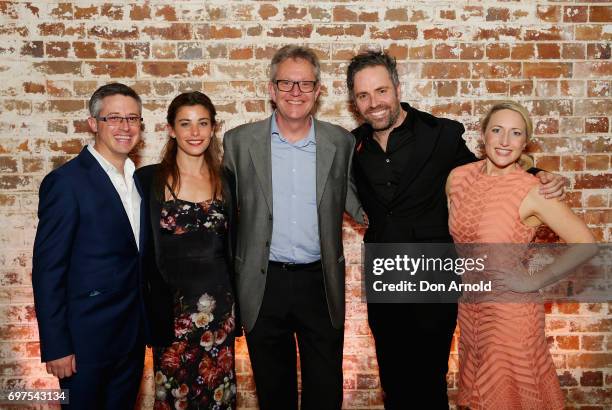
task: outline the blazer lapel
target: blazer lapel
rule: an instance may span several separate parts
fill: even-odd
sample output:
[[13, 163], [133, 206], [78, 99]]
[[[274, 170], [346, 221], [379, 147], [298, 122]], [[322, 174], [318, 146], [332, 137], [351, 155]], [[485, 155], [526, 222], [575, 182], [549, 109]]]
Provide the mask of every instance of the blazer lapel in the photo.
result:
[[424, 165], [429, 159], [432, 152], [438, 142], [440, 131], [440, 126], [439, 122], [432, 124], [427, 124], [421, 120], [416, 112], [411, 109], [408, 115], [417, 115], [415, 119], [414, 131], [416, 140], [414, 148], [410, 153], [400, 181], [397, 187], [393, 199], [388, 207], [393, 207], [399, 194], [406, 191], [416, 178], [419, 177], [420, 171]]
[[86, 165], [89, 169], [89, 176], [97, 192], [104, 197], [108, 199], [107, 201], [102, 201], [105, 205], [113, 208], [121, 220], [122, 224], [125, 228], [130, 237], [135, 248], [138, 249], [131, 225], [122, 203], [121, 199], [110, 179], [102, 167], [88, 150], [86, 146], [81, 153], [86, 163]]
[[[270, 211], [272, 213], [272, 184], [271, 161], [271, 127], [269, 121], [267, 127], [261, 129], [261, 133], [254, 136], [252, 143], [249, 148], [249, 152], [251, 157], [260, 186]], [[273, 119], [270, 116], [270, 121]]]
[[334, 158], [336, 149], [335, 145], [329, 141], [327, 135], [323, 134], [318, 126], [318, 121], [314, 119], [315, 123], [316, 157], [316, 184], [317, 206], [319, 206], [325, 187]]
[[140, 204], [140, 212], [139, 235], [139, 249], [142, 256], [144, 247], [144, 245], [148, 239], [147, 236], [146, 224], [147, 212], [146, 206], [147, 202], [145, 197], [145, 193], [140, 184], [137, 178], [134, 177], [134, 183], [137, 190], [139, 194], [141, 199]]

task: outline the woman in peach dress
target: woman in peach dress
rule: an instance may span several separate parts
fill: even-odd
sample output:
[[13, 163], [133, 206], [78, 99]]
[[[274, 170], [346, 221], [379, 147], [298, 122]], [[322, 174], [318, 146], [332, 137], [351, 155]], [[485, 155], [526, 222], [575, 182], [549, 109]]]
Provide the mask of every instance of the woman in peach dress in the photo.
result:
[[[511, 279], [511, 275], [497, 277], [503, 288], [517, 296], [513, 300], [521, 303], [460, 303], [458, 317], [460, 330], [459, 349], [459, 390], [457, 403], [460, 407], [472, 409], [512, 409], [555, 410], [564, 408], [563, 396], [544, 333], [544, 306], [537, 301], [537, 290], [557, 279], [560, 272], [546, 269], [527, 279]], [[538, 193], [538, 180], [521, 169], [517, 163], [532, 131], [532, 123], [525, 108], [514, 102], [506, 102], [493, 106], [482, 122], [482, 134], [486, 156], [484, 160], [456, 168], [451, 173], [447, 182], [447, 194], [449, 201], [449, 227], [455, 243], [496, 244], [528, 243], [534, 238], [536, 227], [543, 223], [547, 225], [567, 243], [591, 243], [595, 240], [586, 225], [562, 202], [555, 199], [546, 199]]]

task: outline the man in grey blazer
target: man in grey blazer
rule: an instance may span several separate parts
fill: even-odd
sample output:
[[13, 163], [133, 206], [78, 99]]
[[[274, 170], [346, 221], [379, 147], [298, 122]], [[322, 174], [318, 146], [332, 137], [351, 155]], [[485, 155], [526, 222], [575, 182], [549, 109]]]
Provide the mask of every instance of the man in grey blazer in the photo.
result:
[[320, 66], [316, 55], [309, 49], [298, 46], [286, 46], [277, 51], [271, 62], [269, 92], [276, 109], [272, 117], [259, 122], [243, 125], [227, 132], [224, 137], [224, 167], [231, 180], [233, 198], [238, 208], [235, 267], [238, 299], [255, 379], [260, 409], [297, 410], [296, 338], [299, 345], [302, 381], [302, 410], [340, 409], [342, 402], [342, 350], [343, 344], [345, 264], [342, 241], [342, 223], [344, 210], [362, 224], [364, 217], [355, 193], [350, 174], [354, 140], [350, 133], [340, 127], [314, 119], [312, 115], [320, 89]]

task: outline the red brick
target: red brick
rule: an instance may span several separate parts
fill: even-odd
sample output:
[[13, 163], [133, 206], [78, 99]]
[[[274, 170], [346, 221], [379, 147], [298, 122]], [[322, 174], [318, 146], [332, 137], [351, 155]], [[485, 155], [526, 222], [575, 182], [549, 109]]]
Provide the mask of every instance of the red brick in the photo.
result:
[[240, 60], [249, 59], [253, 58], [253, 49], [250, 47], [232, 47], [229, 51], [229, 58], [233, 60]]
[[583, 23], [587, 21], [588, 15], [588, 6], [565, 6], [563, 10], [563, 21], [570, 23]]
[[507, 78], [520, 77], [521, 73], [521, 63], [506, 63], [500, 62], [498, 63], [474, 63], [473, 68], [472, 78]]
[[564, 371], [561, 375], [557, 376], [559, 377], [560, 386], [563, 387], [568, 387], [577, 386], [578, 382], [574, 376], [568, 371]]
[[458, 85], [456, 81], [436, 81], [435, 84], [437, 95], [439, 97], [453, 97], [457, 95]]
[[580, 174], [576, 176], [574, 187], [576, 189], [609, 189], [612, 185], [612, 173], [604, 173], [602, 174]]
[[92, 26], [88, 31], [88, 35], [94, 37], [102, 39], [111, 40], [133, 40], [138, 39], [138, 29], [133, 26], [129, 28], [111, 28], [108, 26]]
[[264, 4], [260, 5], [258, 13], [260, 17], [264, 20], [266, 20], [270, 19], [270, 18], [278, 15], [278, 9], [274, 5], [268, 4]]
[[555, 339], [557, 343], [558, 348], [562, 350], [578, 350], [579, 348], [579, 337], [577, 336], [556, 336]]
[[437, 79], [435, 78], [445, 79], [468, 78], [470, 73], [469, 67], [469, 63], [449, 63], [445, 64], [435, 63], [423, 63], [421, 76], [422, 78]]
[[319, 36], [330, 37], [352, 36], [356, 37], [360, 37], [364, 35], [366, 27], [364, 24], [348, 24], [346, 25], [329, 25], [321, 26], [317, 28], [316, 32]]
[[0, 156], [0, 172], [7, 173], [14, 173], [18, 171], [18, 167], [16, 158], [12, 157]]
[[[304, 7], [297, 7], [293, 5], [288, 5], [283, 10], [284, 20], [302, 20], [307, 14], [308, 10]], [[335, 9], [334, 10], [334, 20], [338, 20], [336, 18]], [[350, 19], [346, 21], [351, 21]]]
[[370, 35], [372, 39], [377, 39], [384, 40], [388, 39], [397, 40], [415, 40], [418, 34], [416, 25], [397, 25], [382, 31], [375, 26], [370, 26]]
[[464, 44], [466, 43], [460, 45], [460, 56], [459, 56], [461, 60], [481, 60], [484, 55], [484, 51], [483, 46], [474, 44]]
[[514, 60], [519, 60], [534, 59], [535, 53], [534, 44], [517, 44], [512, 47], [511, 52], [511, 58]]
[[476, 20], [479, 21], [483, 19], [484, 13], [482, 6], [466, 5], [461, 8], [461, 12], [460, 16], [461, 20], [466, 21]]
[[576, 100], [575, 105], [576, 106], [575, 113], [577, 115], [609, 116], [612, 115], [612, 99], [589, 99], [587, 100]]
[[151, 18], [151, 9], [148, 3], [146, 2], [140, 5], [136, 4], [130, 4], [130, 20], [147, 20]]
[[4, 24], [0, 25], [0, 35], [16, 36], [25, 37], [29, 37], [30, 34], [28, 28], [24, 26], [18, 26], [14, 24], [10, 23], [8, 24]]
[[100, 52], [98, 56], [99, 58], [108, 59], [119, 59], [123, 58], [123, 44], [116, 42], [102, 42], [100, 45]]
[[603, 386], [603, 373], [600, 371], [584, 371], [580, 379], [580, 384], [583, 386], [595, 387], [599, 386]]
[[161, 5], [156, 8], [155, 12], [155, 16], [158, 17], [162, 17], [163, 20], [168, 21], [176, 21], [177, 19], [176, 10], [174, 6], [172, 5]]
[[45, 52], [48, 57], [63, 58], [68, 57], [68, 53], [70, 49], [70, 42], [63, 42], [57, 41], [59, 42], [48, 42], [44, 45], [46, 49]]
[[74, 4], [74, 19], [79, 20], [92, 20], [93, 18], [98, 16], [98, 10], [97, 6], [93, 5], [85, 6], [82, 7]]
[[528, 78], [556, 78], [571, 77], [572, 71], [572, 63], [550, 63], [538, 62], [536, 63], [524, 63], [524, 76]]
[[575, 59], [577, 60], [585, 58], [585, 49], [584, 44], [580, 43], [563, 43], [562, 48], [562, 59]]
[[458, 45], [454, 45], [448, 44], [442, 43], [444, 44], [436, 44], [434, 53], [436, 59], [459, 59], [460, 49]]
[[561, 56], [561, 48], [559, 44], [549, 43], [537, 43], [536, 46], [537, 54], [537, 58], [542, 59], [559, 59]]
[[510, 18], [510, 11], [508, 8], [492, 7], [487, 9], [486, 21], [502, 21], [507, 22]]
[[612, 6], [590, 6], [589, 19], [590, 22], [599, 22], [601, 23], [612, 22]]
[[56, 19], [73, 19], [73, 8], [71, 3], [57, 3], [55, 7], [50, 10], [50, 16]]
[[144, 73], [157, 77], [181, 76], [185, 76], [189, 74], [188, 66], [188, 62], [178, 62], [174, 61], [172, 62], [143, 62], [142, 69]]
[[153, 45], [152, 54], [155, 59], [173, 59], [177, 58], [176, 47], [176, 43], [172, 42], [166, 42], [162, 43], [154, 43]]
[[584, 156], [576, 155], [568, 155], [562, 157], [562, 169], [565, 171], [580, 171], [584, 170], [585, 166], [585, 160]]
[[114, 62], [91, 62], [85, 63], [88, 65], [92, 75], [97, 76], [108, 76], [111, 78], [121, 78], [126, 77], [131, 78], [136, 77], [137, 69], [135, 63], [131, 62], [125, 62], [118, 61]]
[[612, 50], [611, 44], [606, 43], [602, 43], [598, 44], [589, 43], [587, 46], [587, 59], [600, 59], [602, 60], [611, 58]]
[[121, 5], [115, 4], [110, 4], [106, 3], [101, 5], [100, 10], [100, 15], [107, 18], [111, 20], [123, 20], [123, 9]]
[[608, 97], [612, 94], [610, 93], [611, 87], [610, 88], [611, 83], [608, 81], [593, 80], [589, 80], [587, 83], [587, 95], [590, 97]]
[[[591, 193], [593, 192], [586, 193], [585, 191], [584, 200], [579, 206], [586, 208], [604, 208], [608, 207], [608, 193]], [[583, 344], [583, 349], [590, 350], [602, 350], [600, 345], [599, 348], [594, 347], [590, 349], [586, 349]], [[598, 344], [601, 345], [601, 342]]]
[[582, 140], [582, 145], [581, 149], [583, 152], [594, 153], [607, 153], [612, 152], [612, 141], [608, 138], [603, 137], [599, 137], [594, 139], [586, 139]]
[[547, 22], [557, 22], [560, 20], [561, 10], [561, 6], [543, 5], [538, 5], [536, 11], [536, 16], [541, 20]]
[[252, 100], [250, 101], [245, 101], [245, 104], [244, 102], [246, 112], [252, 112], [261, 113], [265, 112], [265, 110], [266, 102], [262, 100]]
[[35, 69], [45, 74], [51, 75], [60, 74], [73, 74], [77, 75], [81, 73], [81, 67], [82, 63], [75, 61], [46, 61], [39, 63], [34, 63], [33, 65]]
[[555, 172], [560, 170], [560, 156], [554, 156], [544, 155], [542, 156], [537, 156], [536, 159], [535, 166], [541, 169], [544, 169], [550, 172], [555, 170]]
[[198, 26], [196, 30], [197, 38], [205, 40], [214, 39], [221, 39], [242, 38], [242, 29], [238, 26], [219, 26], [206, 24], [204, 25]]
[[131, 60], [137, 60], [148, 59], [150, 55], [150, 47], [149, 42], [130, 42], [124, 43], [125, 51], [125, 58]]
[[456, 20], [456, 11], [454, 10], [440, 10], [439, 17], [440, 15], [440, 19], [447, 20]]
[[585, 119], [585, 133], [607, 133], [609, 130], [609, 119], [606, 117], [591, 117]]
[[[421, 46], [416, 46], [410, 47], [409, 53], [410, 59], [420, 60], [425, 59], [432, 59], [433, 57], [432, 46], [429, 44]], [[387, 50], [398, 59], [404, 59], [405, 57], [401, 46], [392, 45], [393, 50]]]
[[72, 86], [71, 82], [67, 81], [54, 81], [48, 80], [46, 86], [48, 96], [57, 97], [62, 97], [67, 98], [72, 96]]
[[410, 47], [408, 51], [408, 47], [400, 45], [394, 43], [389, 45], [386, 50], [387, 53], [392, 56], [398, 60], [405, 60], [409, 55], [411, 59], [430, 59], [433, 57], [432, 54], [431, 46], [414, 47]]
[[30, 41], [23, 44], [19, 53], [23, 56], [29, 56], [39, 58], [44, 56], [44, 43], [41, 41]]
[[39, 84], [31, 82], [24, 82], [23, 85], [23, 89], [25, 93], [30, 94], [44, 94], [45, 92], [45, 85], [43, 84]]
[[586, 155], [586, 168], [589, 170], [607, 170], [610, 165], [610, 159], [609, 155]]
[[96, 59], [97, 55], [95, 43], [91, 42], [74, 42], [73, 47], [76, 58], [87, 59]]
[[408, 19], [407, 8], [402, 7], [402, 8], [391, 9], [387, 9], [385, 13], [384, 20], [387, 21], [408, 21]]
[[594, 78], [592, 77], [603, 78], [608, 77], [612, 75], [612, 62], [608, 61], [599, 61], [595, 62], [580, 62], [574, 63], [574, 76], [577, 78]]
[[486, 49], [486, 54], [487, 58], [493, 60], [506, 59], [510, 57], [510, 48], [508, 44], [502, 43], [494, 43], [492, 44], [487, 44]]
[[607, 41], [612, 40], [612, 33], [608, 32], [604, 33], [603, 31], [603, 27], [601, 24], [591, 25], [584, 24], [576, 26], [575, 31], [575, 40], [580, 41]]
[[500, 37], [508, 38], [512, 38], [518, 40], [520, 36], [521, 29], [517, 28], [505, 27], [494, 28], [496, 29], [485, 28], [487, 29], [482, 28], [478, 29], [473, 39], [477, 41], [484, 40], [500, 40]]
[[551, 41], [568, 40], [572, 39], [572, 32], [568, 26], [554, 26], [550, 28], [532, 29], [526, 29], [525, 34], [523, 40], [530, 41]]
[[170, 25], [165, 27], [153, 26], [147, 26], [141, 30], [148, 35], [152, 39], [175, 40], [188, 40], [192, 38], [191, 31], [191, 25], [188, 23], [171, 23]]
[[510, 82], [510, 87], [509, 91], [511, 96], [527, 96], [532, 95], [533, 91], [533, 82], [530, 80], [517, 80]]

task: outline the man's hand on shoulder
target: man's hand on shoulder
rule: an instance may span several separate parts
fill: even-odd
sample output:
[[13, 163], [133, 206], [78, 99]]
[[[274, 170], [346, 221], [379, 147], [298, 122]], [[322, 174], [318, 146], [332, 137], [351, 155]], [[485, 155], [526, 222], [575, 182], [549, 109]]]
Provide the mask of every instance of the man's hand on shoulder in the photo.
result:
[[72, 376], [72, 374], [76, 373], [76, 363], [75, 354], [70, 354], [72, 355], [67, 356], [47, 362], [46, 363], [46, 367], [47, 373], [51, 374], [59, 378], [59, 379]]
[[564, 188], [569, 185], [569, 181], [567, 178], [560, 175], [551, 173], [545, 171], [541, 171], [536, 174], [536, 176], [540, 181], [539, 193], [548, 199], [552, 198], [556, 198], [560, 200], [564, 199], [566, 193]]

